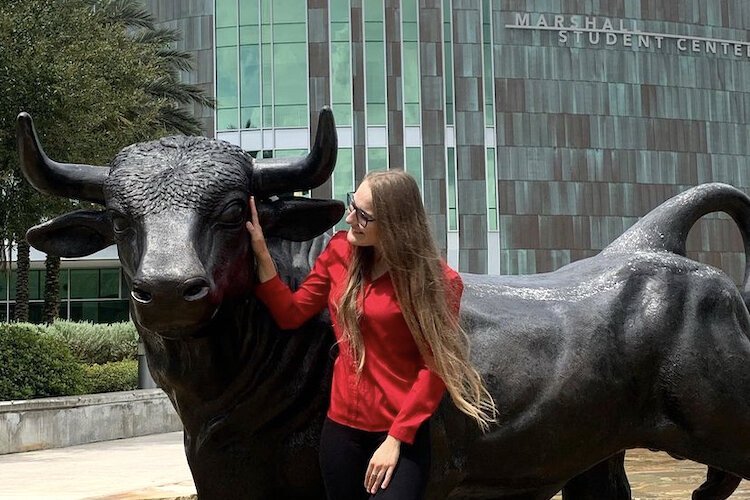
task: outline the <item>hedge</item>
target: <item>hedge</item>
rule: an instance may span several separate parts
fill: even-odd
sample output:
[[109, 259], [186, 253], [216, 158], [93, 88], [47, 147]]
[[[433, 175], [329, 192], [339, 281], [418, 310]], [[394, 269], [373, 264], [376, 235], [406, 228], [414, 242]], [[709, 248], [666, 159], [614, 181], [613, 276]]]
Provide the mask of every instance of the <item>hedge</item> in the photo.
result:
[[137, 350], [138, 334], [132, 322], [108, 324], [96, 324], [88, 322], [77, 322], [58, 320], [47, 326], [41, 326], [45, 335], [61, 340], [70, 348], [74, 355], [81, 363], [92, 364], [101, 364], [129, 359], [136, 360]]
[[136, 358], [138, 335], [132, 323], [100, 324], [57, 321], [49, 326], [24, 323], [0, 323], [0, 400], [22, 399], [129, 390], [137, 388], [138, 371]]
[[84, 385], [86, 393], [96, 393], [122, 391], [133, 390], [137, 388], [138, 380], [138, 366], [136, 360], [123, 360], [101, 364], [85, 365]]
[[22, 399], [80, 394], [84, 392], [84, 368], [76, 360], [67, 346], [60, 340], [41, 334], [40, 329], [34, 325], [22, 324], [8, 324], [0, 323], [0, 400]]

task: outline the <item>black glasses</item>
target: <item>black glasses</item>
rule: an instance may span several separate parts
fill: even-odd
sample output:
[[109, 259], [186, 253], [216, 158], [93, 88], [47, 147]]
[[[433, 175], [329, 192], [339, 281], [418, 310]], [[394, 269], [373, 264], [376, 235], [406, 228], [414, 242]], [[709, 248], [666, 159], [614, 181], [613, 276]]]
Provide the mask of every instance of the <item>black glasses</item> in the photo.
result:
[[358, 208], [355, 204], [352, 191], [347, 194], [347, 202], [348, 208], [350, 212], [355, 212], [358, 224], [363, 228], [365, 228], [369, 222], [373, 222], [376, 220], [366, 212]]

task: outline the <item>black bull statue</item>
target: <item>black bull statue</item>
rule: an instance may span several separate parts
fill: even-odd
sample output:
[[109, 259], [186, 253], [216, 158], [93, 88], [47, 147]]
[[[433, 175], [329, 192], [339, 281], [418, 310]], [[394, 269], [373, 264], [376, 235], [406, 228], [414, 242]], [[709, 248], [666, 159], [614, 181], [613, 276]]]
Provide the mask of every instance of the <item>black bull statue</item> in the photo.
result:
[[[553, 273], [526, 276], [466, 275], [460, 316], [470, 337], [473, 359], [497, 404], [500, 418], [485, 435], [446, 400], [432, 420], [433, 464], [427, 498], [549, 498], [562, 488], [566, 498], [630, 498], [623, 467], [624, 450], [636, 447], [657, 449], [709, 465], [713, 481], [697, 494], [701, 498], [725, 498], [743, 477], [750, 479], [750, 318], [741, 292], [723, 272], [685, 258], [685, 240], [692, 225], [704, 214], [723, 210], [736, 220], [748, 249], [750, 198], [728, 185], [712, 184], [693, 188], [656, 208], [595, 257], [570, 264]], [[284, 193], [313, 188], [328, 179], [335, 164], [337, 144], [332, 114], [326, 108], [321, 114], [315, 143], [308, 157], [296, 160], [253, 159], [236, 146], [204, 138], [173, 137], [127, 147], [106, 168], [58, 163], [44, 155], [28, 114], [19, 114], [18, 139], [24, 174], [38, 191], [102, 204], [106, 210], [72, 212], [29, 230], [28, 241], [39, 250], [62, 256], [85, 256], [116, 242], [131, 295], [131, 313], [144, 343], [152, 376], [168, 395], [184, 423], [186, 454], [200, 498], [325, 498], [317, 464], [318, 435], [326, 409], [331, 372], [333, 339], [328, 318], [323, 314], [295, 332], [281, 332], [253, 294], [253, 257], [244, 225], [249, 194], [257, 198], [261, 220], [281, 276], [294, 287], [305, 276], [327, 239], [320, 235], [343, 215], [341, 202], [291, 197]]]

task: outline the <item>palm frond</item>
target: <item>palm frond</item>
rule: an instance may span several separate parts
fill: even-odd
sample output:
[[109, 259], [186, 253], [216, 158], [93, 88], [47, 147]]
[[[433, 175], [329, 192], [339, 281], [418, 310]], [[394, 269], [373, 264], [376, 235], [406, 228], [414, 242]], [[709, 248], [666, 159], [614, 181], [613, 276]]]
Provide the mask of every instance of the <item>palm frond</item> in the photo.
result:
[[182, 108], [170, 105], [165, 105], [161, 110], [157, 118], [163, 127], [168, 131], [175, 131], [187, 135], [199, 135], [201, 132], [201, 123], [190, 113]]
[[88, 2], [96, 12], [100, 13], [106, 21], [112, 24], [121, 24], [128, 28], [137, 28], [154, 29], [154, 18], [146, 8], [138, 0], [88, 0]]
[[159, 46], [165, 46], [180, 41], [182, 38], [179, 31], [170, 28], [160, 27], [155, 27], [151, 29], [146, 28], [135, 31], [131, 34], [132, 39], [138, 43], [151, 44]]
[[157, 50], [157, 55], [161, 61], [160, 60], [160, 65], [165, 68], [170, 69], [174, 69], [178, 71], [190, 71], [194, 67], [192, 55], [188, 52], [175, 49], [165, 48], [163, 49]]

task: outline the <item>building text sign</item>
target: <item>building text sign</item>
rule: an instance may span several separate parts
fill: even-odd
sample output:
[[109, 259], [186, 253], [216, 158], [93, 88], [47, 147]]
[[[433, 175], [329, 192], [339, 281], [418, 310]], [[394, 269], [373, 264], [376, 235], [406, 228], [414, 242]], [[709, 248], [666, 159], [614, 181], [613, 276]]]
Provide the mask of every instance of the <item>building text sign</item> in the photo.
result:
[[750, 42], [664, 33], [647, 32], [640, 29], [636, 20], [613, 19], [593, 16], [571, 15], [552, 15], [521, 13], [514, 13], [514, 24], [507, 24], [505, 28], [557, 32], [559, 44], [594, 45], [630, 47], [648, 49], [661, 49], [668, 44], [674, 44], [680, 52], [714, 54], [750, 58]]

